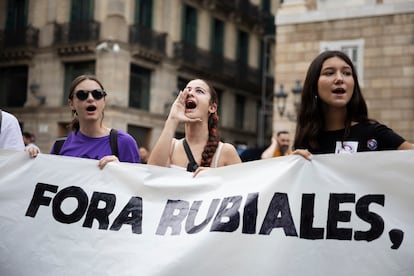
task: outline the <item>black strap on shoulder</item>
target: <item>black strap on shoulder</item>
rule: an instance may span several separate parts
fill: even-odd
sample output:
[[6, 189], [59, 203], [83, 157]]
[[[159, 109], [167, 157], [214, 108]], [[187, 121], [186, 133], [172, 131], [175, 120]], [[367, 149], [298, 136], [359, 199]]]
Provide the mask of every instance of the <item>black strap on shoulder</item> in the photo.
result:
[[111, 129], [110, 132], [110, 144], [112, 152], [112, 154], [118, 157], [119, 159], [119, 153], [117, 140], [118, 136], [118, 133], [116, 129]]
[[[111, 129], [110, 134], [110, 144], [111, 150], [113, 155], [117, 156], [119, 159], [118, 142], [117, 144], [118, 133], [116, 129]], [[56, 155], [60, 155], [61, 148], [62, 148], [64, 143], [65, 143], [67, 136], [56, 139], [54, 146], [54, 150], [53, 153]]]
[[193, 156], [190, 148], [186, 140], [187, 139], [183, 139], [183, 144], [187, 157], [189, 161], [188, 165], [187, 166], [187, 171], [191, 172], [195, 172], [197, 170], [198, 166], [198, 165]]
[[65, 142], [67, 137], [65, 136], [66, 137], [61, 137], [57, 139], [56, 140], [54, 145], [54, 149], [53, 154], [58, 155], [60, 155], [60, 152], [62, 147]]

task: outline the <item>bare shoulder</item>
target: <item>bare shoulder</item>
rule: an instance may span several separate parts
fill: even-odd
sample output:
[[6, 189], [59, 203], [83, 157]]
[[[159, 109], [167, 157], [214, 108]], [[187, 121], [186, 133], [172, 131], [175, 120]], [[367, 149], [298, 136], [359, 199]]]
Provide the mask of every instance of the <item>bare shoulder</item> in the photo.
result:
[[236, 148], [231, 144], [229, 143], [223, 143], [223, 150], [222, 148], [223, 153], [225, 152], [229, 153], [233, 153], [233, 152], [237, 154]]
[[410, 143], [406, 141], [402, 143], [398, 148], [398, 150], [410, 150], [414, 149], [414, 144]]
[[241, 160], [238, 154], [236, 149], [232, 144], [228, 143], [223, 143], [222, 156], [223, 165], [229, 165], [234, 164], [241, 163]]

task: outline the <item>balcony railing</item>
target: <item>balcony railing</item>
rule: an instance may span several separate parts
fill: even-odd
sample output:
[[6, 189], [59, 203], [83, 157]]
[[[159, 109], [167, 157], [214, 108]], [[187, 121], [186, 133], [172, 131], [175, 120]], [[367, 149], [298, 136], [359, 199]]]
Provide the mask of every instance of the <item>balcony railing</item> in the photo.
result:
[[261, 11], [259, 6], [251, 3], [251, 1], [247, 0], [193, 0], [213, 11], [219, 13], [223, 14], [230, 17], [235, 18], [242, 24], [249, 26], [257, 26], [264, 28], [265, 20], [265, 12]]
[[237, 8], [240, 15], [243, 18], [248, 22], [259, 24], [263, 24], [263, 15], [258, 6], [253, 4], [248, 0], [241, 0], [237, 1]]
[[31, 47], [35, 48], [38, 47], [39, 30], [31, 26], [25, 27], [12, 30], [7, 30], [1, 31], [0, 43], [3, 48], [27, 47]]
[[246, 64], [236, 62], [214, 54], [209, 51], [198, 48], [197, 47], [184, 42], [178, 42], [174, 44], [174, 57], [179, 64], [182, 70], [188, 70], [201, 76], [225, 82], [229, 85], [241, 88], [245, 90], [250, 91], [254, 94], [259, 93], [261, 85], [261, 74], [260, 70], [251, 67]]
[[93, 21], [85, 21], [83, 22], [73, 22], [61, 24], [57, 24], [55, 30], [55, 44], [64, 44], [80, 42], [98, 41], [99, 39], [100, 23]]
[[166, 51], [166, 41], [167, 33], [160, 33], [146, 27], [142, 25], [136, 24], [129, 27], [129, 41], [131, 44], [135, 44], [146, 49], [150, 51], [155, 52], [163, 56], [165, 55]]
[[214, 8], [218, 10], [220, 10], [226, 13], [229, 13], [235, 11], [237, 7], [237, 1], [233, 0], [225, 0], [227, 1], [219, 0], [208, 0], [208, 5], [210, 8]]

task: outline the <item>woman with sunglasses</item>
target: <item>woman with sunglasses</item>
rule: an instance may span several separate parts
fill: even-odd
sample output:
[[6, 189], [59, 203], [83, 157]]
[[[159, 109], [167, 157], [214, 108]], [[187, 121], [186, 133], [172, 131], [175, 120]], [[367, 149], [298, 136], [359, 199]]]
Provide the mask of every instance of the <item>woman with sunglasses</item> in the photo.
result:
[[[194, 176], [206, 168], [223, 166], [240, 163], [241, 161], [234, 146], [227, 143], [220, 142], [218, 132], [218, 117], [216, 113], [218, 105], [218, 98], [214, 88], [205, 81], [200, 79], [196, 79], [189, 82], [183, 91], [181, 91], [172, 106], [163, 130], [155, 146], [152, 151], [148, 160], [148, 164], [169, 167], [187, 168], [187, 171], [195, 172]], [[180, 123], [185, 123], [185, 138], [178, 140], [174, 138], [175, 131]]]
[[[117, 131], [118, 157], [113, 154], [110, 142], [110, 129], [104, 126], [103, 123], [106, 93], [100, 81], [94, 75], [80, 75], [72, 81], [68, 98], [68, 104], [72, 111], [74, 118], [70, 125], [72, 131], [68, 136], [59, 150], [56, 150], [57, 142], [52, 147], [51, 153], [56, 155], [56, 151], [60, 155], [93, 159], [99, 160], [98, 165], [101, 170], [108, 162], [117, 161], [135, 163], [140, 163], [140, 157], [136, 141], [128, 134], [122, 131]], [[37, 153], [29, 153], [36, 157]]]

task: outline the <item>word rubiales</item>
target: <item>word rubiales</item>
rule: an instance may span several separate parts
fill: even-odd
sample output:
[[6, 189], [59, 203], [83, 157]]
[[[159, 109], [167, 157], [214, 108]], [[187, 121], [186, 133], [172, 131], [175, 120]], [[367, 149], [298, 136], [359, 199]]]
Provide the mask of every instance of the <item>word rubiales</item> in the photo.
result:
[[[130, 225], [133, 234], [142, 234], [143, 206], [142, 197], [131, 197], [122, 209], [111, 222], [110, 217], [115, 209], [116, 201], [116, 195], [110, 193], [94, 192], [90, 198], [82, 188], [75, 186], [66, 187], [58, 191], [59, 186], [42, 183], [37, 183], [30, 203], [26, 212], [26, 216], [35, 218], [41, 206], [51, 207], [53, 217], [57, 222], [68, 224], [77, 223], [83, 219], [83, 227], [92, 228], [93, 222], [97, 220], [99, 229], [119, 231], [123, 225]], [[168, 200], [163, 210], [155, 235], [166, 235], [169, 229], [172, 236], [182, 234], [182, 229], [188, 234], [198, 233], [208, 228], [210, 232], [234, 232], [241, 227], [241, 234], [255, 234], [258, 227], [258, 207], [259, 193], [249, 193], [246, 198], [242, 207], [243, 196], [237, 195], [221, 199], [215, 198], [210, 201], [207, 213], [197, 225], [195, 220], [200, 221], [200, 209], [203, 204], [202, 200], [190, 202], [183, 200]], [[365, 195], [356, 200], [355, 194], [349, 193], [330, 193], [328, 206], [326, 228], [313, 226], [314, 216], [315, 194], [302, 194], [299, 238], [316, 240], [314, 239], [358, 240], [371, 241], [380, 237], [384, 230], [384, 222], [381, 216], [368, 210], [371, 203], [384, 206], [385, 199], [384, 195]], [[298, 237], [298, 232], [291, 213], [288, 195], [284, 193], [275, 193], [270, 201], [264, 217], [260, 224], [259, 235], [270, 235], [273, 229], [282, 228], [286, 236]], [[371, 228], [366, 231], [360, 231], [349, 228], [338, 228], [338, 223], [350, 222], [351, 211], [339, 210], [342, 203], [355, 203], [355, 213], [362, 220], [371, 225]], [[63, 202], [70, 198], [75, 199], [75, 208], [69, 213], [62, 210]], [[54, 197], [46, 196], [47, 192], [54, 194]]]

